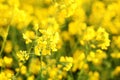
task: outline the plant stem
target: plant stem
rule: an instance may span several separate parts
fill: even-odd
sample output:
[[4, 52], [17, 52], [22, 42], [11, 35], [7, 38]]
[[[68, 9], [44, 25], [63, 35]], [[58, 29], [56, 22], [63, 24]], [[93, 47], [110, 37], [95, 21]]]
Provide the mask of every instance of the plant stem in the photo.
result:
[[2, 53], [6, 42], [9, 30], [10, 26], [8, 26], [7, 29], [6, 34], [3, 41], [2, 46], [0, 52], [0, 59], [2, 57]]
[[42, 54], [41, 52], [40, 60], [41, 64], [40, 68], [40, 72], [41, 78], [40, 76], [41, 80], [42, 80]]

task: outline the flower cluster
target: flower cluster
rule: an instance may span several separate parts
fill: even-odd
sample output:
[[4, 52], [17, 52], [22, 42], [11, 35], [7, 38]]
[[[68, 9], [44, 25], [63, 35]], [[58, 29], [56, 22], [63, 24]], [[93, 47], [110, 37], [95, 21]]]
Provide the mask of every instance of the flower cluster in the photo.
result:
[[58, 80], [64, 80], [62, 79], [69, 80], [116, 80], [120, 79], [120, 62], [119, 64], [120, 58], [120, 4], [120, 0], [0, 0], [0, 80]]

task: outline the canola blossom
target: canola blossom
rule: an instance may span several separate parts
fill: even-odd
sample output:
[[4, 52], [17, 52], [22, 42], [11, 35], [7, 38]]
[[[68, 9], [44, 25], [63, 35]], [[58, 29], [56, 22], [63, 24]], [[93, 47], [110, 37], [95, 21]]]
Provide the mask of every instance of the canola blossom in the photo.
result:
[[120, 9], [120, 0], [0, 0], [0, 80], [119, 80], [120, 78]]

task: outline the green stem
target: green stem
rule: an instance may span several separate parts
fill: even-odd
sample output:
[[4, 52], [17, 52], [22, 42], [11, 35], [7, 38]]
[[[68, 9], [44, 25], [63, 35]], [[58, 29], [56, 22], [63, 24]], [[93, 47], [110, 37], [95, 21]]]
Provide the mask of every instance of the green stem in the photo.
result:
[[[4, 49], [4, 48], [7, 38], [10, 26], [8, 26], [7, 29], [6, 33], [7, 33], [4, 38], [0, 52], [0, 58], [2, 58], [2, 53]], [[4, 63], [0, 70], [0, 73], [5, 67]]]
[[22, 65], [24, 65], [23, 63], [20, 67], [19, 65], [19, 71], [17, 71], [17, 72], [12, 78], [12, 80], [17, 80], [18, 75], [19, 76], [21, 68], [22, 68]]
[[42, 80], [42, 52], [40, 57], [41, 67], [40, 65], [41, 70], [40, 68], [40, 72], [41, 78], [40, 76], [41, 80]]
[[7, 33], [4, 38], [2, 45], [2, 47], [0, 51], [0, 59], [2, 57], [2, 53], [6, 42], [9, 30], [10, 26], [7, 27], [7, 32], [5, 33]]
[[[85, 46], [85, 50], [84, 51], [85, 55], [84, 64], [87, 63], [87, 58], [86, 60], [87, 56], [88, 52], [89, 53], [90, 48], [88, 42], [87, 42]], [[81, 71], [77, 74], [79, 75], [77, 80], [79, 80], [82, 75], [84, 72], [83, 66], [82, 65]]]
[[36, 79], [34, 80], [42, 80], [43, 79], [42, 74], [42, 53], [40, 51], [41, 55], [40, 57], [40, 61], [41, 65], [40, 63], [40, 69]]

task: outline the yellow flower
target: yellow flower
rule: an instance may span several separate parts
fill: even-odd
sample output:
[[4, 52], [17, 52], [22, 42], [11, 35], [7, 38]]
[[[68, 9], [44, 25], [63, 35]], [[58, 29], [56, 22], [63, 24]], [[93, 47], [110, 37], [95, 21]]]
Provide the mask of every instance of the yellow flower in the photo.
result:
[[107, 49], [107, 48], [110, 44], [109, 35], [105, 30], [105, 29], [101, 27], [97, 30], [96, 34], [96, 38], [94, 38], [98, 41], [102, 41], [103, 42], [97, 45], [99, 47], [101, 47], [101, 49]]
[[47, 65], [42, 61], [41, 63], [40, 60], [37, 58], [33, 58], [30, 62], [29, 67], [29, 71], [34, 74], [38, 74], [40, 70], [41, 69], [42, 69]]
[[33, 10], [34, 10], [32, 5], [25, 3], [21, 3], [22, 7], [21, 5], [21, 8], [30, 15], [33, 14]]
[[84, 69], [85, 63], [84, 59], [85, 61], [85, 53], [84, 52], [80, 50], [76, 50], [73, 54], [73, 64], [72, 71], [74, 72], [79, 69]]
[[20, 5], [20, 4], [19, 0], [9, 0], [7, 1], [8, 5], [16, 7], [19, 7]]
[[0, 73], [0, 80], [11, 80], [11, 78], [12, 78], [14, 74], [12, 70], [6, 69]]
[[119, 49], [120, 47], [119, 43], [120, 45], [120, 36], [113, 36], [113, 41], [112, 42], [113, 44], [111, 45], [114, 45], [118, 47]]
[[35, 79], [34, 75], [32, 75], [28, 77], [27, 80], [34, 80]]
[[71, 57], [66, 57], [68, 56], [65, 57], [61, 56], [60, 58], [60, 62], [65, 63], [65, 67], [63, 67], [63, 70], [68, 71], [71, 69], [73, 61], [73, 58]]
[[29, 54], [25, 51], [20, 51], [16, 53], [17, 56], [19, 61], [25, 61], [29, 59]]
[[13, 59], [10, 57], [5, 56], [3, 59], [6, 66], [8, 66], [8, 67], [12, 65]]
[[32, 42], [32, 39], [36, 38], [35, 37], [35, 33], [32, 31], [25, 31], [27, 32], [23, 33], [23, 37], [26, 41], [26, 44], [28, 44]]
[[50, 78], [54, 79], [55, 76], [57, 76], [57, 68], [54, 68], [50, 70], [49, 73]]
[[0, 80], [8, 80], [4, 72], [1, 72], [0, 75]]
[[101, 1], [95, 1], [92, 6], [92, 13], [90, 15], [89, 22], [94, 25], [95, 23], [95, 25], [101, 23], [99, 22], [103, 22], [101, 20], [103, 19], [105, 12], [105, 4]]
[[55, 29], [51, 27], [46, 28], [48, 29], [40, 29], [39, 31], [42, 35], [41, 36], [37, 36], [38, 38], [37, 37], [36, 41], [37, 45], [36, 43], [35, 48], [34, 51], [35, 49], [35, 54], [39, 56], [39, 55], [43, 54], [41, 55], [50, 55], [51, 53], [51, 51], [57, 51], [57, 44], [59, 40], [59, 36], [58, 32], [54, 31], [56, 32], [52, 31], [53, 30]]
[[92, 80], [100, 80], [100, 74], [96, 71], [94, 72], [90, 71], [89, 74], [89, 79]]
[[25, 75], [27, 72], [27, 67], [23, 65], [20, 67], [20, 70], [21, 74]]
[[50, 50], [43, 49], [42, 52], [43, 55], [50, 55], [51, 54]]
[[107, 56], [105, 52], [101, 50], [97, 49], [99, 50], [96, 50], [96, 52], [91, 51], [89, 54], [88, 56], [87, 54], [87, 60], [91, 62], [93, 62], [94, 65], [100, 65], [102, 62], [102, 60], [107, 58]]
[[79, 22], [81, 21], [77, 21], [69, 23], [69, 27], [68, 28], [69, 33], [72, 35], [81, 34], [79, 35], [83, 34], [83, 32], [86, 28], [86, 24], [84, 23]]
[[65, 22], [66, 14], [67, 16], [67, 11], [64, 9], [62, 9], [57, 15], [56, 20], [57, 20], [59, 24], [63, 24]]
[[83, 38], [85, 39], [83, 40], [89, 41], [93, 39], [94, 39], [94, 38], [96, 35], [94, 28], [91, 26], [92, 27], [88, 27], [85, 32]]
[[120, 72], [120, 66], [118, 66], [114, 69], [113, 74], [114, 75], [118, 75]]
[[26, 27], [26, 25], [27, 27], [30, 22], [31, 22], [32, 18], [28, 13], [23, 10], [19, 10], [21, 9], [15, 7], [13, 10], [13, 14], [15, 15], [12, 15], [11, 25], [16, 27], [16, 28], [20, 30]]
[[3, 60], [4, 59], [0, 58], [0, 67], [4, 66], [3, 65]]
[[86, 19], [86, 17], [84, 9], [79, 6], [78, 5], [74, 12], [72, 16], [73, 20], [76, 21], [84, 22]]
[[39, 46], [35, 46], [34, 50], [35, 54], [35, 55], [40, 56], [41, 54], [40, 53]]
[[120, 52], [113, 52], [112, 54], [111, 52], [111, 57], [114, 58], [120, 59]]
[[6, 44], [4, 50], [6, 53], [10, 53], [12, 50], [12, 45], [11, 41], [6, 41]]
[[44, 2], [45, 4], [50, 5], [52, 1], [50, 0], [44, 0]]

